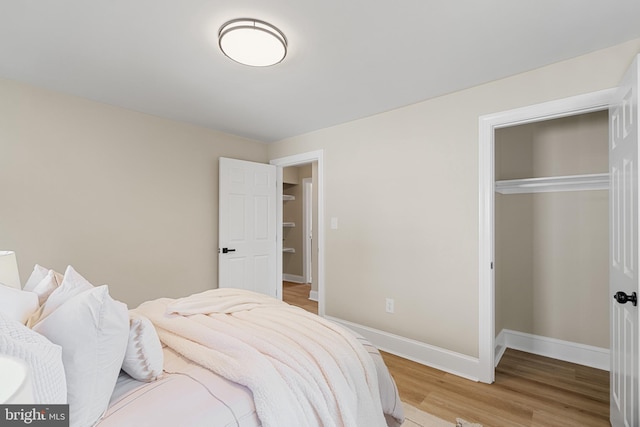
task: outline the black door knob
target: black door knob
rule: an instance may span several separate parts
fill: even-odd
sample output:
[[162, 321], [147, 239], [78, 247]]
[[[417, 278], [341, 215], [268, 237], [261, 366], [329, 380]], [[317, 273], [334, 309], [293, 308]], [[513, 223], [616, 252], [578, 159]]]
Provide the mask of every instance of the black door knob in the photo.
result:
[[222, 253], [227, 254], [225, 253], [234, 252], [236, 251], [236, 249], [222, 248]]
[[632, 292], [631, 296], [626, 294], [626, 293], [622, 291], [618, 291], [614, 296], [614, 298], [618, 303], [623, 304], [627, 303], [628, 302], [632, 302], [633, 306], [637, 306], [637, 297], [636, 292]]

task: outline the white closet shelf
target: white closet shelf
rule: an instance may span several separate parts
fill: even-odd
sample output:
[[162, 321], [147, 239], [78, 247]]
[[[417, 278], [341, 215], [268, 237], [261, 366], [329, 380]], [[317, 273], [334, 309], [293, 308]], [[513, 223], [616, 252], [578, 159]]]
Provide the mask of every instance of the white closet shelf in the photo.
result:
[[291, 201], [295, 200], [295, 196], [291, 195], [283, 194], [283, 201]]
[[283, 253], [296, 253], [295, 248], [293, 248], [283, 247]]
[[552, 177], [530, 178], [524, 179], [502, 180], [495, 182], [495, 191], [501, 194], [513, 194], [528, 193], [551, 192], [576, 191], [593, 190], [607, 190], [609, 187], [609, 173], [599, 173], [597, 174], [590, 174]]
[[282, 226], [285, 227], [295, 227], [295, 222], [283, 222]]

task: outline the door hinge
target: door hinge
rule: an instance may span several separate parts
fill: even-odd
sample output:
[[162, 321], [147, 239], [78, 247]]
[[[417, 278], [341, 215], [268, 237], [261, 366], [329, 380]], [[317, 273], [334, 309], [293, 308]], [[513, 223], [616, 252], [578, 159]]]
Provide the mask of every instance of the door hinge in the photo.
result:
[[493, 271], [494, 264], [492, 261], [490, 264], [490, 267]]

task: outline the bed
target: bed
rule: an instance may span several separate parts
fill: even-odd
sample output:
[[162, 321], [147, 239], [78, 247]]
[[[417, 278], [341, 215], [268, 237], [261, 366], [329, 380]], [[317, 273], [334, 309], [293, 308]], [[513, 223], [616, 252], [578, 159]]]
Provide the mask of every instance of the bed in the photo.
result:
[[33, 301], [32, 292], [38, 296], [38, 304], [21, 304], [27, 307], [10, 320], [0, 301], [0, 352], [24, 359], [34, 370], [34, 403], [70, 403], [70, 426], [201, 426], [276, 427], [333, 426], [398, 427], [404, 418], [396, 387], [377, 349], [364, 338], [332, 322], [267, 296], [237, 289], [212, 290], [179, 299], [164, 298], [146, 302], [132, 310], [110, 297], [106, 286], [94, 287], [69, 266], [63, 275], [37, 266], [19, 297]]

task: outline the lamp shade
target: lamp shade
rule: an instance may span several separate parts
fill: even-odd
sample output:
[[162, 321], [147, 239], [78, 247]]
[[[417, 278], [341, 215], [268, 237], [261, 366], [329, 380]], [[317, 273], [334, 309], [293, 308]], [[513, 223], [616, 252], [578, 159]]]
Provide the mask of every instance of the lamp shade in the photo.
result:
[[0, 387], [0, 404], [34, 404], [33, 392], [33, 388], [30, 376], [30, 370], [26, 363], [22, 360], [12, 357], [0, 355], [0, 376], [2, 387]]
[[14, 251], [0, 251], [0, 283], [8, 286], [16, 288], [21, 289], [21, 285], [20, 281], [19, 274], [16, 257]]
[[219, 30], [219, 47], [226, 56], [239, 63], [246, 65], [258, 67], [270, 66], [281, 62], [287, 54], [287, 39], [281, 31], [269, 23], [255, 19], [243, 18], [226, 22]]

